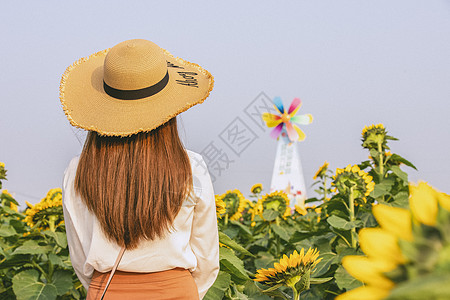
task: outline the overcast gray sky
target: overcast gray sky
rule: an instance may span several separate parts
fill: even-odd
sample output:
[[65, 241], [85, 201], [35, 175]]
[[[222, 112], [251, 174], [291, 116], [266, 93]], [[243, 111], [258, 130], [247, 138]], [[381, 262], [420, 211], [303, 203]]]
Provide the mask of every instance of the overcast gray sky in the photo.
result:
[[[368, 153], [361, 148], [360, 135], [364, 125], [383, 123], [391, 134], [401, 140], [390, 143], [391, 151], [400, 154], [414, 163], [420, 171], [405, 168], [413, 182], [422, 179], [450, 194], [449, 168], [450, 131], [450, 2], [445, 0], [309, 1], [128, 1], [3, 1], [0, 16], [1, 47], [0, 64], [1, 113], [0, 122], [0, 161], [4, 161], [9, 173], [4, 185], [22, 204], [26, 200], [34, 203], [43, 198], [49, 189], [61, 186], [63, 173], [71, 158], [80, 153], [84, 133], [71, 127], [63, 112], [58, 98], [60, 78], [66, 67], [78, 59], [131, 38], [147, 38], [175, 55], [199, 64], [215, 76], [215, 88], [207, 100], [182, 114], [182, 136], [187, 148], [200, 153], [211, 145], [218, 147], [233, 161], [214, 181], [215, 193], [220, 194], [229, 189], [239, 188], [246, 196], [251, 185], [261, 183], [269, 189], [277, 143], [269, 137], [269, 130], [260, 127], [246, 112], [263, 98], [281, 96], [286, 106], [297, 96], [304, 102], [298, 114], [311, 113], [315, 122], [303, 128], [308, 138], [299, 145], [306, 183], [311, 186], [314, 172], [327, 160], [333, 170], [367, 159]], [[254, 133], [252, 142], [236, 153], [223, 141], [224, 133], [237, 122], [243, 123]]]

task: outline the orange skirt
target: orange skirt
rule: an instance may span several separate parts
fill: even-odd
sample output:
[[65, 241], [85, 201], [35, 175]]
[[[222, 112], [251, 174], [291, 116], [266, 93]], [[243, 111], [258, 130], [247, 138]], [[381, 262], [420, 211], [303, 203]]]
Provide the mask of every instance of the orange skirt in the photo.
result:
[[[105, 295], [104, 300], [127, 300], [150, 299], [165, 300], [174, 299], [199, 300], [198, 290], [195, 282], [189, 270], [181, 268], [177, 268], [159, 272], [145, 273], [141, 273], [116, 271]], [[89, 287], [86, 300], [99, 300], [111, 272], [101, 273], [95, 270]]]

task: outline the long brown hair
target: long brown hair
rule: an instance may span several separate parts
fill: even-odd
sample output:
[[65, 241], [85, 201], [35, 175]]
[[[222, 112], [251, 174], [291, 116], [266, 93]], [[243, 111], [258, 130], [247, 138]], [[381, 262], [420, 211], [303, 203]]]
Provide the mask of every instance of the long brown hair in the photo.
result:
[[173, 220], [180, 210], [183, 200], [192, 192], [192, 175], [189, 157], [178, 135], [176, 116], [164, 124], [149, 132], [139, 133], [127, 137], [103, 136], [94, 131], [89, 132], [80, 157], [75, 179], [75, 190], [89, 209], [97, 217], [106, 236], [119, 245], [131, 249], [135, 248], [142, 239], [153, 239], [164, 236], [167, 231], [173, 229]]

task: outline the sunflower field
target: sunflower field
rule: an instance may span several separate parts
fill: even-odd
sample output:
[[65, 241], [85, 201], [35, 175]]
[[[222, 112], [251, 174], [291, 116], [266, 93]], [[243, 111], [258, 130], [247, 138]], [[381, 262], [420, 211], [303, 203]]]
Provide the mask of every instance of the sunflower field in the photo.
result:
[[[254, 184], [246, 196], [236, 188], [216, 197], [216, 206], [220, 245], [220, 273], [204, 299], [338, 299], [450, 299], [450, 196], [421, 181], [417, 185], [409, 182], [407, 173], [402, 168], [416, 169], [413, 164], [401, 156], [391, 152], [387, 142], [398, 139], [388, 135], [382, 123], [365, 127], [362, 132], [362, 148], [369, 153], [367, 161], [331, 170], [327, 161], [319, 168], [314, 177], [317, 197], [308, 199], [291, 210], [288, 196], [282, 191], [265, 193], [262, 184]], [[20, 212], [15, 199], [4, 189], [1, 194], [0, 253], [0, 299], [84, 299], [86, 293], [71, 267], [64, 227], [60, 189], [52, 189], [40, 202]], [[6, 179], [5, 165], [0, 162], [0, 189], [2, 179]]]

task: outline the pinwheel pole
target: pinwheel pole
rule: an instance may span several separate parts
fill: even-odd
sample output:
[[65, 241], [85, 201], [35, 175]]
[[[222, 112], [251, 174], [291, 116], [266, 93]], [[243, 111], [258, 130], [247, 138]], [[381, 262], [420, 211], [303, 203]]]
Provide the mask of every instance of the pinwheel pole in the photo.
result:
[[307, 125], [311, 123], [313, 119], [312, 114], [296, 115], [301, 105], [301, 99], [295, 98], [286, 112], [280, 97], [276, 97], [273, 101], [275, 108], [280, 114], [263, 113], [262, 117], [268, 127], [274, 127], [270, 134], [271, 137], [277, 140], [277, 148], [271, 184], [270, 191], [281, 190], [285, 191], [290, 200], [290, 206], [294, 207], [295, 204], [302, 205], [306, 198], [306, 188], [300, 156], [297, 143], [306, 139], [306, 135], [297, 125]]

